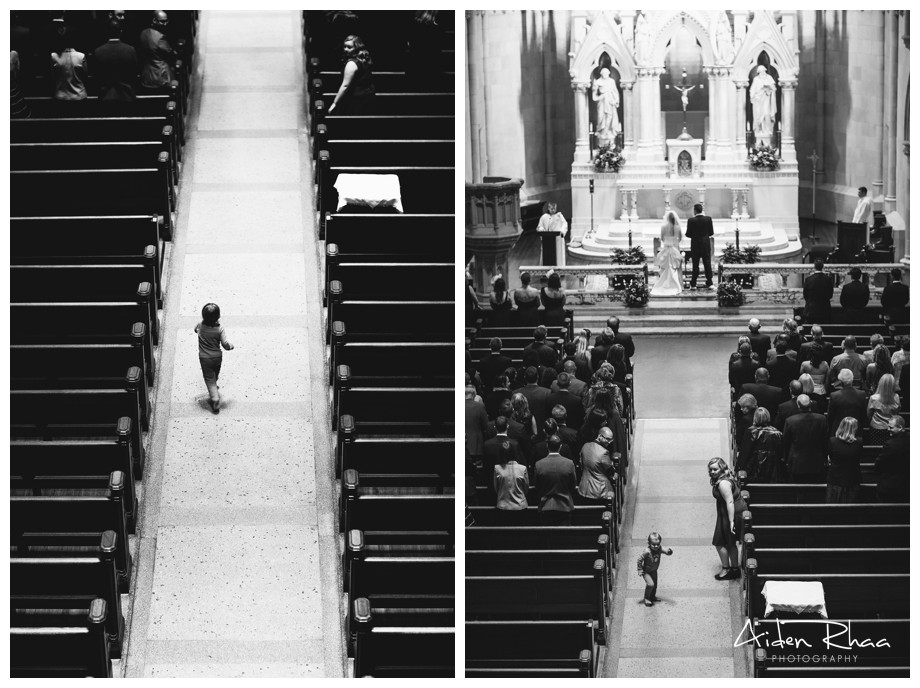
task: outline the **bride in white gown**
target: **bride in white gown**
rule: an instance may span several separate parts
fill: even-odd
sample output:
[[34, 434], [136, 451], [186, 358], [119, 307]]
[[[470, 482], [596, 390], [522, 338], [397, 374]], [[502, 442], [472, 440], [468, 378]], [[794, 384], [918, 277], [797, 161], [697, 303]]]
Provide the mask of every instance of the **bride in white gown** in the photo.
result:
[[650, 292], [654, 296], [672, 296], [682, 293], [682, 267], [683, 259], [679, 249], [679, 245], [682, 235], [678, 218], [673, 211], [668, 211], [665, 216], [660, 235], [661, 248], [654, 259], [660, 270], [660, 276]]

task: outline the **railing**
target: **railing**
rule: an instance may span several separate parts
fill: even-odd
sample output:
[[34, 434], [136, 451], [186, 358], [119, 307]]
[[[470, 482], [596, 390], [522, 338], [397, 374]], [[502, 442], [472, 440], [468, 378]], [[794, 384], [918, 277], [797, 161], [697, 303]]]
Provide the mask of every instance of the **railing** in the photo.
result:
[[538, 266], [519, 266], [519, 273], [528, 272], [535, 276], [544, 274], [550, 270], [555, 271], [565, 282], [567, 278], [578, 280], [579, 287], [573, 288], [566, 287], [567, 294], [579, 300], [573, 305], [582, 305], [604, 301], [622, 300], [622, 293], [628, 283], [637, 279], [647, 285], [649, 281], [649, 263], [623, 265], [619, 264], [607, 265]]

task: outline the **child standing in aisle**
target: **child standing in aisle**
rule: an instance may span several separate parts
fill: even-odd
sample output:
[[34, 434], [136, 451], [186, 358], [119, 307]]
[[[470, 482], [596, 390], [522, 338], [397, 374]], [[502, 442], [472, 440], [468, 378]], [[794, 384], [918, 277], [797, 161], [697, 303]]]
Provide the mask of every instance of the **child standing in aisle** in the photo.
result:
[[637, 562], [639, 576], [646, 583], [644, 604], [648, 607], [652, 607], [655, 601], [659, 601], [656, 596], [658, 580], [658, 571], [661, 555], [665, 554], [669, 556], [673, 554], [673, 550], [669, 547], [666, 551], [662, 549], [662, 538], [657, 532], [653, 532], [648, 535], [648, 547], [640, 555]]
[[220, 307], [214, 303], [208, 303], [202, 309], [202, 321], [195, 327], [195, 331], [198, 335], [199, 351], [199, 359], [203, 376], [209, 395], [209, 404], [214, 414], [218, 414], [220, 410], [220, 398], [218, 380], [222, 362], [222, 352], [221, 347], [226, 350], [233, 350], [234, 346], [228, 340], [224, 329], [220, 324]]

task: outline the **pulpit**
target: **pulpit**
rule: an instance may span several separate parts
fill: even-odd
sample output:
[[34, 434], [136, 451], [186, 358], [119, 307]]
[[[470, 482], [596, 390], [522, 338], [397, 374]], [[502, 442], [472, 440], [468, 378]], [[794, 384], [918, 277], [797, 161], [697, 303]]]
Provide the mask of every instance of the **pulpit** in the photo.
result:
[[[542, 252], [543, 259], [542, 264], [548, 266], [565, 265], [564, 245], [564, 239], [565, 233], [554, 230], [546, 230], [538, 229], [537, 232], [541, 238]], [[560, 250], [556, 250], [561, 246], [561, 256]]]

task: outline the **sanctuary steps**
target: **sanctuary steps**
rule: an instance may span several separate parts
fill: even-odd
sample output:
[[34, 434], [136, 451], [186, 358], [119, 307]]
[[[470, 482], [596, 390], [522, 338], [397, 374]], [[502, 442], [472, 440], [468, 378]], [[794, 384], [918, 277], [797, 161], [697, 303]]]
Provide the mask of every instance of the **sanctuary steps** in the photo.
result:
[[610, 303], [587, 306], [569, 306], [574, 312], [574, 325], [576, 329], [586, 327], [592, 330], [592, 338], [605, 327], [606, 319], [612, 315], [619, 316], [622, 332], [646, 336], [659, 335], [706, 336], [721, 335], [739, 335], [747, 332], [747, 324], [750, 318], [757, 317], [763, 323], [762, 332], [771, 336], [780, 333], [783, 319], [792, 317], [792, 308], [777, 305], [761, 304], [743, 305], [731, 314], [719, 312], [714, 291], [701, 290], [690, 296], [664, 297], [653, 297], [644, 309], [628, 309], [620, 303]]

